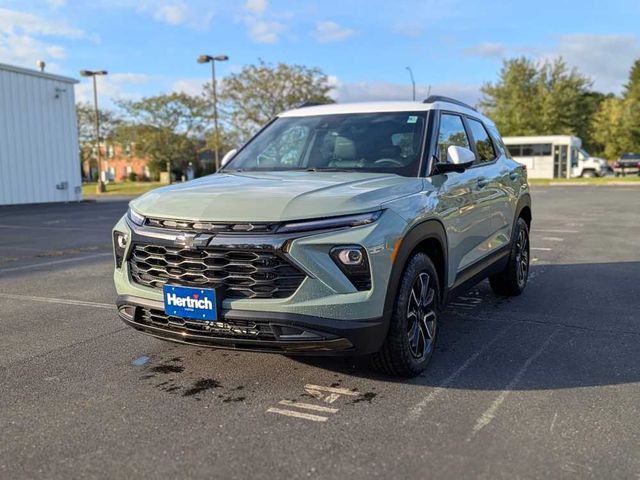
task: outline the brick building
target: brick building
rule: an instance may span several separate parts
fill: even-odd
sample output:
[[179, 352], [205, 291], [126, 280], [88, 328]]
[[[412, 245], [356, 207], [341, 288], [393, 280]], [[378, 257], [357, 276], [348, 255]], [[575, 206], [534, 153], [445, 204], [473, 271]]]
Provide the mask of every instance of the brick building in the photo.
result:
[[[128, 180], [131, 173], [134, 172], [138, 180], [149, 180], [151, 176], [148, 166], [148, 159], [136, 154], [135, 149], [135, 145], [131, 144], [122, 145], [113, 143], [100, 144], [101, 154], [105, 176], [104, 180], [110, 182], [119, 182]], [[97, 167], [94, 155], [90, 162], [88, 159], [83, 162], [83, 177], [87, 179], [93, 179], [97, 172]]]

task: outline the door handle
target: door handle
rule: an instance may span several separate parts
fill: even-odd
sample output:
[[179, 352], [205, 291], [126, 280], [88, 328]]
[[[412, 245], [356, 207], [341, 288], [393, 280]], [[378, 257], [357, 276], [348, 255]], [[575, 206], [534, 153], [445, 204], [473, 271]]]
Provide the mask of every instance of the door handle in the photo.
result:
[[489, 182], [485, 177], [482, 177], [477, 179], [477, 184], [478, 188], [482, 189], [482, 188], [486, 187]]

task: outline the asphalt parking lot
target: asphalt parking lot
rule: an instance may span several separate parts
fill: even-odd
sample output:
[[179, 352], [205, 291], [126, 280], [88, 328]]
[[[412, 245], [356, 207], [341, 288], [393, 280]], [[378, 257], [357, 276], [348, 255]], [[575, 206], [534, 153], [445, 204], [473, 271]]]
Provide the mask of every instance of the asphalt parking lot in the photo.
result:
[[533, 189], [532, 274], [528, 288], [520, 298], [495, 298], [485, 281], [449, 306], [442, 322], [437, 354], [424, 377], [401, 381], [376, 374], [362, 360], [300, 358], [187, 347], [159, 341], [128, 329], [116, 317], [111, 277], [110, 230], [127, 205], [121, 201], [0, 209], [0, 478], [338, 478], [640, 478], [640, 187], [548, 187]]

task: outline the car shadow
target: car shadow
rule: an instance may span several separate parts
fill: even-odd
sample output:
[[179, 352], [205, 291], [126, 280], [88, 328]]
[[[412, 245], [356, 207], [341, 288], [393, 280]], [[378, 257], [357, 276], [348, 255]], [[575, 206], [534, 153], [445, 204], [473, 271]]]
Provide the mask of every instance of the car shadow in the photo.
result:
[[[640, 262], [617, 262], [558, 265], [540, 265], [532, 268], [532, 279], [522, 296], [509, 298], [494, 296], [486, 280], [446, 307], [441, 316], [438, 344], [430, 365], [422, 375], [413, 379], [401, 379], [379, 374], [372, 369], [367, 358], [341, 358], [297, 357], [294, 361], [344, 374], [375, 380], [397, 382], [409, 385], [481, 390], [502, 390], [509, 384], [514, 390], [541, 390], [601, 386], [640, 382], [640, 316], [638, 309], [640, 294]], [[510, 381], [522, 370], [519, 381], [511, 386]]]

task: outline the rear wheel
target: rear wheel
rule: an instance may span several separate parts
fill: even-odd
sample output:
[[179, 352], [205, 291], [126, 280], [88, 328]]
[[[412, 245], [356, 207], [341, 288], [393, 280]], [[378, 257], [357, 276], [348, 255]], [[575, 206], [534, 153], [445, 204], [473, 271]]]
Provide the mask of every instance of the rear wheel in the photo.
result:
[[596, 172], [593, 170], [584, 170], [582, 174], [582, 177], [587, 178], [592, 178], [596, 177]]
[[513, 296], [520, 295], [526, 286], [528, 280], [529, 268], [529, 233], [527, 224], [522, 218], [518, 218], [514, 231], [514, 238], [509, 257], [508, 263], [502, 271], [489, 277], [490, 284], [494, 292], [500, 295]]
[[424, 371], [433, 353], [437, 336], [440, 299], [440, 289], [437, 272], [430, 258], [421, 252], [411, 258], [406, 266], [400, 282], [387, 337], [380, 351], [373, 355], [373, 363], [375, 367], [385, 373], [396, 376], [413, 377]]

